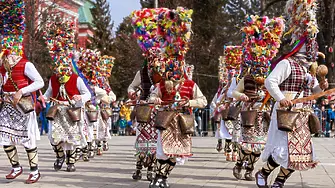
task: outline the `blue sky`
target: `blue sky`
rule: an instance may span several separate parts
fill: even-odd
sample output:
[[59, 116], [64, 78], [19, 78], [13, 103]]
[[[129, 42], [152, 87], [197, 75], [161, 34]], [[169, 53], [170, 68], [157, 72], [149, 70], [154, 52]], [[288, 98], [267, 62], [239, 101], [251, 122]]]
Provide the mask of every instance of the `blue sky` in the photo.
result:
[[112, 20], [113, 19], [115, 23], [114, 27], [115, 26], [114, 30], [116, 30], [116, 29], [122, 21], [124, 17], [130, 15], [133, 10], [137, 10], [141, 8], [140, 5], [139, 0], [109, 0], [111, 9]]

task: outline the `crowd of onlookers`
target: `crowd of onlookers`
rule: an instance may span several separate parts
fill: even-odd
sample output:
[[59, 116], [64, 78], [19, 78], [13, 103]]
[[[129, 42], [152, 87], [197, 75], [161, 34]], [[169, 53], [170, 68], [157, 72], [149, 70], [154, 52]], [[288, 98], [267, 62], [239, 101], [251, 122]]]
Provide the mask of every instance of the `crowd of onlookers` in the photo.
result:
[[[111, 107], [113, 112], [111, 119], [110, 131], [112, 135], [117, 136], [115, 135], [126, 136], [135, 135], [136, 133], [133, 120], [131, 117], [132, 111], [134, 107], [132, 106], [125, 105], [126, 101], [121, 99], [112, 103]], [[313, 108], [315, 113], [319, 118], [322, 127], [321, 134], [317, 134], [316, 136], [331, 137], [335, 137], [335, 106], [334, 101], [330, 101], [327, 97], [318, 103], [315, 101], [313, 101]], [[204, 109], [194, 109], [195, 121], [195, 135], [206, 135], [211, 125], [212, 131], [215, 131], [216, 127], [210, 124], [209, 113], [208, 107]], [[50, 107], [50, 104], [47, 103], [45, 109], [40, 102], [36, 102], [36, 110], [40, 125], [41, 129], [41, 135], [44, 133], [48, 134], [48, 122], [45, 117], [47, 111]]]

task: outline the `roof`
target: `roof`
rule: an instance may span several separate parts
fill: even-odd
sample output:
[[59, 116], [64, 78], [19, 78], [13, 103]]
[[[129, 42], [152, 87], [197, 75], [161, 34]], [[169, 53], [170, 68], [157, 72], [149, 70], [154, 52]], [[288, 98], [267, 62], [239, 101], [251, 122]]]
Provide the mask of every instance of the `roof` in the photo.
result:
[[82, 24], [92, 24], [93, 17], [91, 13], [91, 10], [90, 10], [94, 5], [92, 1], [90, 0], [85, 0], [84, 5], [80, 7], [79, 12], [78, 10], [79, 16], [79, 23]]

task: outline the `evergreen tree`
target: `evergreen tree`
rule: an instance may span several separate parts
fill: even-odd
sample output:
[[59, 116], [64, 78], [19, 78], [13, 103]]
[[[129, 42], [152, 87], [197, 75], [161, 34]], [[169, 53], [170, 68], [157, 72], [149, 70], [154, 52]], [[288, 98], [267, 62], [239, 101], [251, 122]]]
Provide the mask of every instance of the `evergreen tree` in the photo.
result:
[[94, 6], [91, 10], [91, 11], [93, 18], [94, 36], [89, 38], [91, 42], [88, 46], [88, 48], [94, 49], [98, 49], [102, 54], [103, 55], [112, 55], [111, 53], [113, 49], [113, 35], [112, 35], [114, 23], [112, 22], [109, 3], [105, 0], [97, 0], [94, 2]]

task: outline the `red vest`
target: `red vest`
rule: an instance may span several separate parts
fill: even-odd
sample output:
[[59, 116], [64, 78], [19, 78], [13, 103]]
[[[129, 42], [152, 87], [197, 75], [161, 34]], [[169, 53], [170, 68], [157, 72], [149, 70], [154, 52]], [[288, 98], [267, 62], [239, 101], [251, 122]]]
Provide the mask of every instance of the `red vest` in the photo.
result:
[[[179, 92], [181, 96], [181, 98], [185, 98], [186, 97], [191, 100], [192, 98], [193, 100], [193, 88], [195, 84], [196, 83], [191, 80], [185, 80], [181, 86], [181, 89], [180, 87]], [[165, 86], [165, 82], [164, 80], [160, 82], [160, 88], [162, 95], [162, 100], [165, 101], [169, 101], [174, 100], [176, 93], [175, 89], [169, 94], [166, 89]]]
[[[80, 93], [77, 87], [77, 80], [78, 76], [76, 74], [72, 74], [68, 82], [65, 83], [65, 88], [66, 92], [70, 99], [75, 95], [80, 95]], [[58, 80], [58, 77], [55, 75], [54, 74], [51, 78], [52, 96], [54, 98], [58, 97], [57, 98], [57, 100], [63, 101], [67, 101], [67, 99], [65, 99], [59, 96], [59, 90], [61, 85]]]
[[[22, 58], [12, 69], [12, 78], [14, 82], [15, 82], [19, 89], [23, 88], [29, 85], [30, 81], [30, 79], [24, 74], [25, 70], [26, 63], [29, 62], [27, 59]], [[15, 92], [16, 90], [12, 82], [8, 79], [3, 87], [3, 91], [6, 92]], [[6, 70], [3, 65], [0, 68], [0, 72], [4, 77], [6, 73]]]

